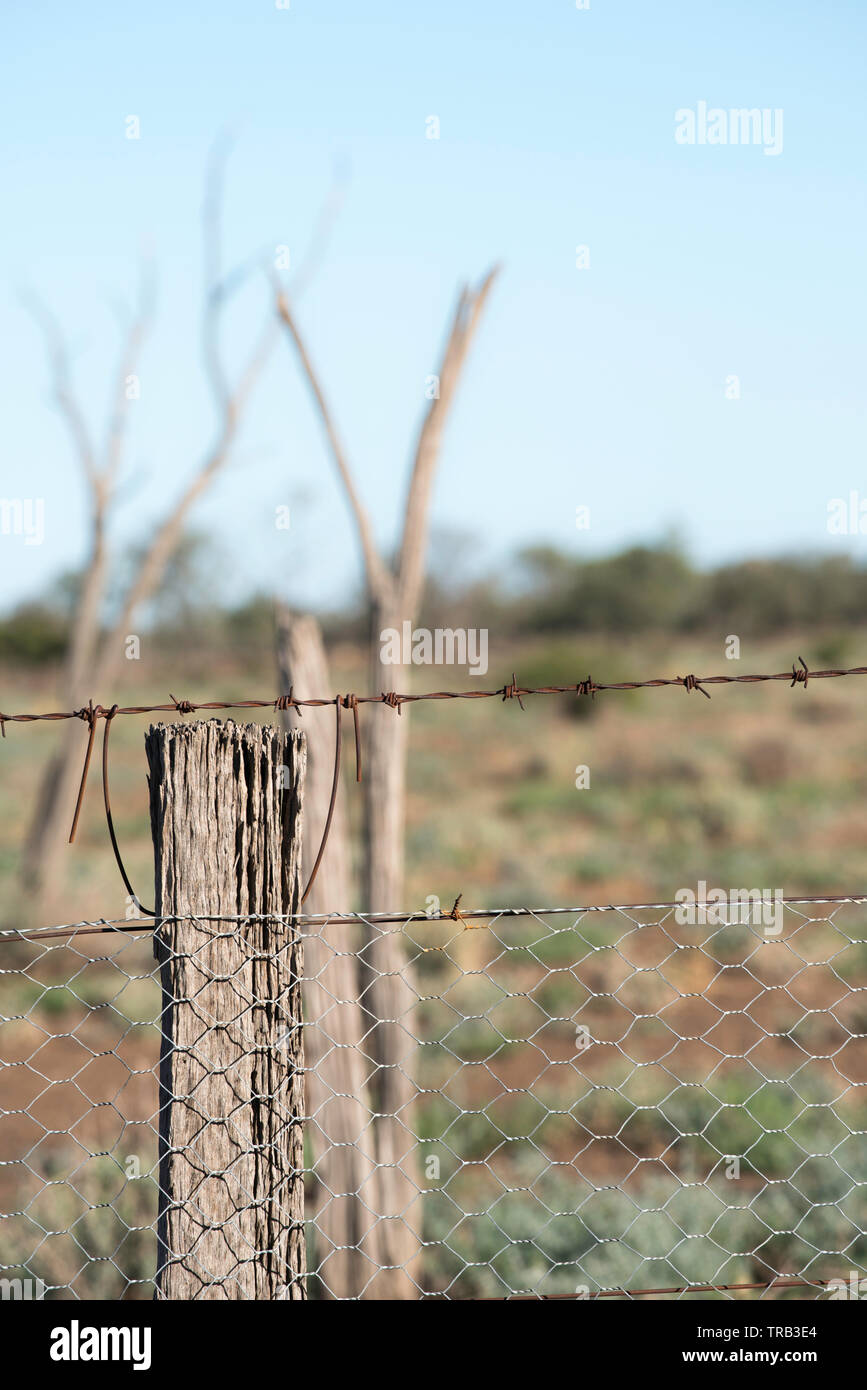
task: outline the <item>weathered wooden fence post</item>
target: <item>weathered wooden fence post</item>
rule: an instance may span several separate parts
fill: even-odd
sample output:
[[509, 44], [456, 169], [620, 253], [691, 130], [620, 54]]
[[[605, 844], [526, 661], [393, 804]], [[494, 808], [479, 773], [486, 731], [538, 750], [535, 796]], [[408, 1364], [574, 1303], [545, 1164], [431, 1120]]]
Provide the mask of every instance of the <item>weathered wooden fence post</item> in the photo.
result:
[[[156, 913], [184, 918], [162, 924], [155, 934], [155, 953], [161, 969], [162, 1013], [157, 1297], [165, 1299], [304, 1299], [305, 1265], [303, 1222], [303, 1055], [301, 1017], [301, 935], [295, 923], [266, 918], [268, 914], [293, 914], [300, 910], [301, 798], [306, 752], [303, 733], [213, 721], [152, 726], [146, 735], [152, 831], [155, 849]], [[249, 914], [253, 920], [220, 922], [213, 917]]]

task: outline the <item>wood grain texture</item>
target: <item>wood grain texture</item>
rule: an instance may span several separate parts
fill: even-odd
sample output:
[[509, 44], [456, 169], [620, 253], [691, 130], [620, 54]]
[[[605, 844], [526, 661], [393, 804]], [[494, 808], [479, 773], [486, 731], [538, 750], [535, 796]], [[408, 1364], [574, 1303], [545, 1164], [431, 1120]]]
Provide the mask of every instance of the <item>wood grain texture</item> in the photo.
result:
[[304, 734], [214, 720], [149, 728], [147, 738], [157, 914], [193, 914], [189, 920], [163, 924], [154, 935], [163, 993], [160, 1075], [160, 1193], [156, 1297], [167, 1299], [302, 1299], [306, 1296], [303, 1221], [303, 1047], [301, 1021], [302, 944], [296, 927], [281, 921], [213, 922], [195, 914], [291, 914], [300, 910], [301, 796], [306, 757]]
[[[413, 1034], [413, 1013], [419, 997], [412, 984], [404, 935], [370, 927], [363, 957], [363, 998], [367, 1017], [367, 1046], [377, 1065], [373, 1080], [377, 1169], [370, 1203], [377, 1218], [377, 1254], [382, 1268], [368, 1294], [376, 1299], [412, 1299], [418, 1296], [417, 1276], [421, 1242], [417, 1143], [413, 1110], [417, 1090], [414, 1078], [417, 1044]], [[365, 903], [371, 913], [399, 911], [403, 899], [406, 774], [410, 707], [405, 706], [400, 713], [384, 708], [373, 708], [367, 721], [366, 799], [364, 877]], [[371, 640], [371, 688], [384, 691], [409, 688], [410, 668], [381, 662], [381, 643]], [[373, 605], [372, 636], [388, 628], [400, 630], [405, 614], [401, 609]]]
[[[307, 1126], [314, 1178], [315, 1266], [323, 1296], [343, 1299], [366, 1296], [379, 1266], [387, 1263], [387, 1252], [382, 1246], [382, 1230], [371, 1207], [375, 1166], [374, 1135], [368, 1089], [374, 1066], [365, 1034], [367, 1023], [361, 1006], [359, 954], [364, 945], [363, 926], [327, 923], [305, 929], [303, 1000], [305, 1027]], [[301, 720], [295, 709], [283, 712], [284, 728], [304, 728], [308, 736], [303, 857], [304, 879], [311, 873], [327, 814], [333, 777], [335, 707], [307, 708]], [[282, 691], [292, 688], [299, 699], [333, 688], [321, 631], [316, 618], [278, 609], [277, 661]], [[304, 910], [312, 914], [341, 913], [350, 909], [349, 847], [345, 800], [347, 788], [340, 788], [326, 850]], [[351, 727], [350, 714], [343, 721]]]

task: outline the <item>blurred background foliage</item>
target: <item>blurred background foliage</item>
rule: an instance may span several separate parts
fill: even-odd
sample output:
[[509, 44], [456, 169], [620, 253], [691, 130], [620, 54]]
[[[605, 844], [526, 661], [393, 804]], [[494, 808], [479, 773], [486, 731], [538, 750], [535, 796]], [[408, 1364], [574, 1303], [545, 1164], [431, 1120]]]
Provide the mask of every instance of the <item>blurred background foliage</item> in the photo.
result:
[[[461, 549], [472, 549], [471, 538], [446, 535], [432, 547], [432, 570], [420, 626], [483, 626], [501, 641], [529, 635], [600, 634], [613, 637], [647, 633], [765, 636], [791, 629], [839, 628], [823, 637], [823, 661], [844, 660], [848, 632], [863, 623], [867, 607], [867, 567], [846, 556], [822, 555], [751, 559], [706, 570], [695, 565], [676, 541], [637, 545], [600, 558], [587, 559], [547, 545], [525, 548], [492, 574], [470, 575], [458, 564]], [[232, 603], [218, 552], [206, 534], [189, 533], [171, 563], [143, 624], [167, 650], [190, 641], [192, 624], [196, 640], [260, 648], [273, 642], [273, 597], [255, 593]], [[42, 595], [18, 606], [0, 619], [0, 660], [37, 664], [58, 661], [65, 649], [68, 620], [78, 589], [77, 576], [68, 573]], [[340, 610], [319, 614], [330, 640], [363, 641], [366, 631], [360, 594]], [[556, 684], [556, 671], [544, 677]]]

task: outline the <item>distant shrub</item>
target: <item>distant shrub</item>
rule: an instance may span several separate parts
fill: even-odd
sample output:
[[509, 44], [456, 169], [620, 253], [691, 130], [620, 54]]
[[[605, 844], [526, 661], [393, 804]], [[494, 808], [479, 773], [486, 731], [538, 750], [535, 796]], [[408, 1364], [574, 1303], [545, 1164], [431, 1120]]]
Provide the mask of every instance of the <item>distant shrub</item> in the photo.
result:
[[518, 556], [526, 580], [525, 593], [513, 603], [513, 612], [523, 630], [563, 630], [625, 634], [649, 631], [694, 631], [714, 627], [743, 635], [768, 633], [795, 627], [835, 627], [825, 645], [829, 657], [841, 657], [847, 642], [841, 630], [861, 625], [867, 602], [867, 570], [846, 557], [800, 557], [742, 561], [709, 571], [698, 571], [675, 545], [637, 546], [599, 559], [583, 560], [551, 547], [531, 547]]
[[533, 624], [544, 629], [569, 628], [580, 631], [630, 633], [653, 629], [675, 629], [686, 625], [701, 581], [686, 559], [675, 549], [667, 546], [658, 548], [636, 547], [598, 560], [578, 562], [546, 548], [525, 551], [521, 557], [536, 596], [532, 608]]
[[22, 605], [0, 623], [0, 660], [16, 661], [31, 664], [39, 664], [57, 660], [65, 653], [68, 642], [68, 623], [59, 613], [43, 604], [33, 603]]

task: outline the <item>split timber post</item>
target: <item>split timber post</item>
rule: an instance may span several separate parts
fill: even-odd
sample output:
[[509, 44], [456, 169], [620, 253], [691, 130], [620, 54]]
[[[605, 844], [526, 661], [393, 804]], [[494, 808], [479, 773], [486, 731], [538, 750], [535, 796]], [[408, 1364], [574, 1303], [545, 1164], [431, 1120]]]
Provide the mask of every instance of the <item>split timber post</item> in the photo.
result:
[[[301, 795], [306, 759], [305, 735], [256, 725], [212, 721], [151, 726], [145, 739], [149, 770], [151, 826], [155, 850], [156, 914], [181, 918], [157, 926], [154, 948], [162, 983], [159, 1146], [159, 1198], [156, 1297], [162, 1299], [305, 1299], [303, 1216], [303, 1051], [301, 1017], [302, 942], [296, 923], [266, 916], [300, 911]], [[249, 915], [251, 920], [218, 921], [207, 918]]]

